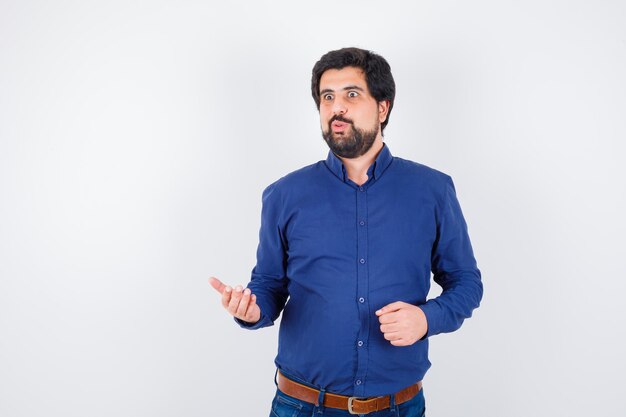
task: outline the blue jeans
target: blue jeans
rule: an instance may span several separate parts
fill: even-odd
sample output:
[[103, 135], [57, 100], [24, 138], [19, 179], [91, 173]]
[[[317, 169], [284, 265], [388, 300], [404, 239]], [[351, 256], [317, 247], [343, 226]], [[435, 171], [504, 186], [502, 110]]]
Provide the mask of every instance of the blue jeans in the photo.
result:
[[[271, 407], [270, 417], [315, 417], [319, 416], [332, 417], [349, 417], [354, 416], [346, 410], [325, 407], [319, 407], [307, 402], [292, 397], [284, 393], [277, 388]], [[368, 417], [425, 417], [425, 402], [423, 388], [410, 400], [399, 405], [396, 405], [387, 409], [367, 414], [358, 415]], [[391, 403], [395, 403], [393, 397]]]

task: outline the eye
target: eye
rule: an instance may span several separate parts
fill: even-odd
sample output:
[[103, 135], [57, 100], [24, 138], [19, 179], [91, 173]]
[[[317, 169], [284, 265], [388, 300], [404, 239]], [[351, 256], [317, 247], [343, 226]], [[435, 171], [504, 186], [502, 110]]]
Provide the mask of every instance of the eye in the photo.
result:
[[323, 94], [323, 99], [326, 100], [332, 100], [333, 96], [330, 94], [325, 94], [324, 96]]
[[353, 98], [358, 96], [359, 94], [358, 92], [354, 91], [349, 91], [348, 93], [348, 97]]

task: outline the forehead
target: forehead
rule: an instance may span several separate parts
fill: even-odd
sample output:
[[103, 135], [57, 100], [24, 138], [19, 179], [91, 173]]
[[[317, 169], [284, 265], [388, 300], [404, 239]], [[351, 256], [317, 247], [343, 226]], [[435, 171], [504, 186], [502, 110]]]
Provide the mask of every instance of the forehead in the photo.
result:
[[354, 85], [361, 87], [367, 92], [367, 85], [364, 71], [357, 67], [353, 67], [345, 67], [341, 69], [329, 69], [324, 72], [320, 78], [320, 91], [326, 89], [335, 90], [339, 90], [347, 86]]

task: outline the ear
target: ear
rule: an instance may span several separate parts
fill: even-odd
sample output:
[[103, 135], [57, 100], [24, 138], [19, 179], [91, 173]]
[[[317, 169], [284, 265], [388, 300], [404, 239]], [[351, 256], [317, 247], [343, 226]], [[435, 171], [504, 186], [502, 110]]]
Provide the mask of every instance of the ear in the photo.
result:
[[388, 114], [390, 102], [389, 100], [384, 100], [379, 102], [378, 101], [379, 118], [379, 122], [382, 123], [386, 120]]

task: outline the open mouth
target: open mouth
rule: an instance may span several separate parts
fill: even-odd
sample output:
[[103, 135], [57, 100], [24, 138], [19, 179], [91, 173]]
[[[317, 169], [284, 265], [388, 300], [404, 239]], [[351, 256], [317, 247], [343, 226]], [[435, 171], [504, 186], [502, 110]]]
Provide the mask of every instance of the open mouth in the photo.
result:
[[339, 121], [334, 121], [331, 123], [331, 127], [334, 132], [342, 132], [346, 130], [349, 126], [351, 124]]

